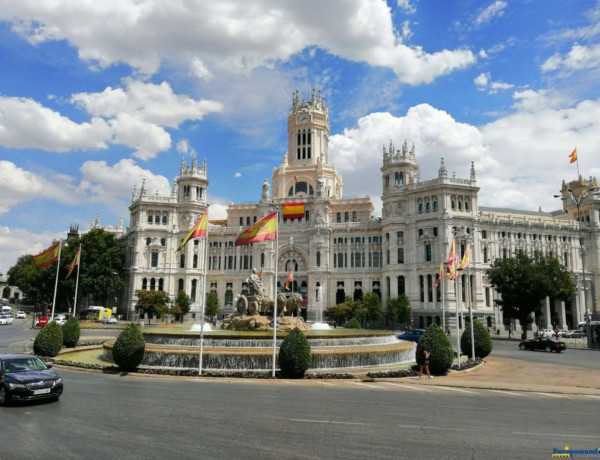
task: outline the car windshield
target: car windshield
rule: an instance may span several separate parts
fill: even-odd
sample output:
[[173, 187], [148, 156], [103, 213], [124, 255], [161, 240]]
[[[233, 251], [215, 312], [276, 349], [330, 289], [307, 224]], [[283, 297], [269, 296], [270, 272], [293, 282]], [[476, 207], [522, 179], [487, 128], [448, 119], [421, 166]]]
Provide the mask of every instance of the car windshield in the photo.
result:
[[29, 357], [27, 358], [16, 358], [4, 360], [2, 363], [2, 367], [5, 373], [14, 373], [34, 371], [39, 370], [43, 370], [47, 369], [46, 365], [37, 357]]

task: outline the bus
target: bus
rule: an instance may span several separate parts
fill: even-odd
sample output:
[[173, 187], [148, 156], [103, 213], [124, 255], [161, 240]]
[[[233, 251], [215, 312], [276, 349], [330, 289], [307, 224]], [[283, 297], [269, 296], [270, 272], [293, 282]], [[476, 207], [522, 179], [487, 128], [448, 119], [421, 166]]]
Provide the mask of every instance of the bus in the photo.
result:
[[101, 306], [89, 306], [85, 311], [84, 315], [86, 320], [101, 321], [105, 318], [112, 317], [112, 311], [110, 308], [106, 308]]

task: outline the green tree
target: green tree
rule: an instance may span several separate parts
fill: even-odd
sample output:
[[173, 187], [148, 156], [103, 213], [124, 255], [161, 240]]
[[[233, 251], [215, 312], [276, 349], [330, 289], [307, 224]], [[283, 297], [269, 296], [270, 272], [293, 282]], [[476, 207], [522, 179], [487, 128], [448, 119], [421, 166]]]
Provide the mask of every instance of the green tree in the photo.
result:
[[541, 265], [520, 250], [514, 258], [507, 259], [497, 258], [488, 271], [488, 277], [491, 285], [502, 297], [496, 301], [502, 309], [505, 319], [518, 319], [523, 329], [523, 338], [527, 337], [527, 325], [532, 322], [532, 313], [540, 308], [541, 301], [551, 293], [550, 281], [546, 279], [546, 272]]
[[182, 321], [184, 316], [188, 314], [191, 308], [191, 301], [189, 296], [181, 289], [177, 294], [175, 301], [175, 305], [180, 309], [180, 313], [182, 316]]
[[162, 318], [167, 310], [168, 295], [162, 291], [137, 290], [135, 295], [139, 298], [134, 310], [141, 314], [146, 314], [150, 317], [155, 316], [158, 318]]
[[573, 274], [563, 265], [559, 261], [556, 257], [547, 256], [540, 253], [536, 253], [535, 258], [536, 262], [542, 271], [548, 287], [548, 296], [552, 301], [557, 300], [568, 301], [577, 290]]
[[454, 357], [454, 352], [449, 340], [446, 335], [438, 325], [434, 323], [427, 328], [418, 343], [416, 352], [417, 364], [423, 364], [425, 360], [424, 355], [424, 350], [426, 349], [430, 352], [429, 363], [429, 367], [432, 374], [445, 374], [452, 364]]
[[403, 293], [396, 297], [392, 298], [388, 298], [386, 304], [389, 318], [392, 322], [392, 329], [393, 327], [393, 322], [396, 321], [402, 324], [406, 324], [410, 321], [411, 311], [409, 298]]
[[[491, 352], [493, 348], [493, 343], [490, 334], [484, 326], [474, 317], [473, 329], [475, 356], [481, 358], [488, 356]], [[467, 326], [463, 332], [460, 343], [462, 353], [472, 358], [471, 335], [470, 326], [468, 323]]]
[[367, 292], [363, 297], [362, 304], [366, 311], [366, 319], [370, 321], [376, 321], [382, 318], [383, 316], [381, 300], [378, 295], [372, 292]]
[[140, 328], [134, 324], [129, 324], [119, 335], [114, 344], [112, 352], [114, 362], [124, 371], [128, 372], [136, 370], [138, 366], [142, 361], [145, 350], [145, 343], [143, 334]]
[[206, 296], [205, 316], [210, 316], [211, 320], [219, 313], [220, 307], [218, 297], [216, 292], [208, 292]]
[[302, 331], [298, 328], [294, 328], [284, 339], [280, 347], [278, 359], [281, 375], [285, 378], [302, 378], [310, 365], [312, 357], [310, 344]]
[[52, 303], [53, 297], [56, 272], [56, 267], [53, 263], [51, 266], [43, 268], [37, 268], [34, 263], [31, 255], [24, 255], [19, 257], [15, 265], [8, 270], [8, 284], [12, 286], [17, 286], [23, 293], [24, 297], [28, 299], [30, 303], [47, 305]]

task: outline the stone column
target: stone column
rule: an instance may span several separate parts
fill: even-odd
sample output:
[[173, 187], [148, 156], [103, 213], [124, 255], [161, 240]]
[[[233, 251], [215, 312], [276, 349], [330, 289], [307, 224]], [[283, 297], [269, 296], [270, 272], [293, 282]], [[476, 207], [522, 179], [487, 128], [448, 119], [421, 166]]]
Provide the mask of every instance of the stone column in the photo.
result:
[[559, 318], [560, 324], [560, 328], [565, 329], [567, 328], [566, 315], [565, 306], [565, 302], [563, 301], [558, 300], [557, 303]]
[[546, 296], [544, 310], [545, 323], [542, 327], [546, 329], [551, 329], [551, 318], [550, 299]]

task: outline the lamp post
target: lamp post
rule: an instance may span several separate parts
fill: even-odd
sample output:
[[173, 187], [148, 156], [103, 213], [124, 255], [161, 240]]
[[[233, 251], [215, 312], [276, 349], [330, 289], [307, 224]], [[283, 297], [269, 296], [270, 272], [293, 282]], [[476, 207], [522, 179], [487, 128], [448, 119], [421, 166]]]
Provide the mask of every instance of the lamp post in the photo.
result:
[[588, 310], [586, 296], [586, 284], [585, 261], [585, 250], [581, 226], [581, 214], [580, 210], [582, 202], [588, 197], [598, 195], [600, 194], [600, 190], [596, 187], [590, 187], [578, 194], [575, 193], [571, 187], [568, 187], [564, 193], [559, 195], [554, 195], [555, 198], [559, 198], [564, 201], [568, 201], [575, 205], [577, 210], [578, 230], [582, 268], [583, 298], [583, 302], [585, 314], [587, 344], [587, 348], [592, 348], [592, 342], [590, 322], [590, 316]]
[[[468, 308], [470, 327], [471, 349], [471, 357], [474, 362], [475, 359], [475, 353], [474, 332], [472, 308], [472, 289], [470, 276], [470, 261], [466, 265], [467, 273], [466, 284]], [[465, 241], [465, 245], [473, 244], [473, 255], [474, 253], [474, 239], [471, 234], [467, 231], [466, 227], [459, 227], [454, 232], [455, 237]], [[462, 304], [462, 288], [461, 290], [461, 306]], [[468, 247], [466, 247], [464, 251], [468, 251]], [[457, 291], [457, 303], [459, 294]], [[460, 353], [460, 349], [459, 347], [458, 353]], [[460, 348], [460, 341], [458, 345]]]

